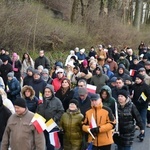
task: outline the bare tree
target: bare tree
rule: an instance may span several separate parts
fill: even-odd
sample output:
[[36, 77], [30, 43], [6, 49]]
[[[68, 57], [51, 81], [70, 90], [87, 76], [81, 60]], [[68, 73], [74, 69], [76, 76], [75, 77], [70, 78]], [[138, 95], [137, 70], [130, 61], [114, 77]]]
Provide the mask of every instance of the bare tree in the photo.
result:
[[141, 21], [142, 14], [143, 6], [143, 0], [136, 0], [135, 14], [133, 25], [134, 26], [136, 27], [138, 31], [140, 31]]

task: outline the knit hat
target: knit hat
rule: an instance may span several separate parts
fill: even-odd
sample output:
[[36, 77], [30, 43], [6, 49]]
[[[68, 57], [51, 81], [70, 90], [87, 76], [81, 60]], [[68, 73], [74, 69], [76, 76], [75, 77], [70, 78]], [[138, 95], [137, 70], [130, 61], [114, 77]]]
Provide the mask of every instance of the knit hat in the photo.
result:
[[55, 61], [55, 66], [60, 66], [58, 67], [63, 68], [63, 63], [59, 61], [57, 61], [56, 63]]
[[7, 75], [7, 77], [12, 77], [13, 79], [14, 75], [14, 72], [9, 72]]
[[80, 95], [84, 95], [88, 93], [87, 88], [79, 88], [78, 91], [79, 96]]
[[110, 80], [111, 84], [113, 82], [116, 82], [117, 78], [118, 77], [112, 77]]
[[31, 66], [27, 68], [27, 73], [29, 71], [34, 72], [34, 70]]
[[144, 80], [144, 76], [142, 74], [138, 74], [135, 76], [143, 81]]
[[118, 95], [122, 95], [127, 98], [129, 96], [128, 87], [127, 86], [123, 86], [118, 92]]
[[44, 69], [42, 65], [39, 65], [38, 68], [39, 69], [43, 70]]
[[92, 94], [90, 99], [91, 101], [96, 100], [96, 102], [99, 98], [100, 100], [100, 95], [98, 94]]
[[138, 72], [142, 71], [146, 71], [147, 70], [143, 67], [139, 69]]
[[87, 60], [86, 59], [82, 62], [83, 66], [87, 66], [88, 64]]
[[48, 68], [47, 70], [46, 68], [42, 70], [42, 73], [45, 74], [49, 74]]
[[18, 56], [17, 53], [12, 53], [14, 54], [11, 56], [16, 57]]
[[122, 95], [127, 98], [128, 96], [128, 91], [124, 89], [120, 89], [122, 90], [119, 90], [118, 95]]
[[150, 65], [150, 61], [146, 61], [145, 64], [146, 65]]
[[40, 75], [40, 73], [36, 68], [33, 73], [34, 74]]
[[73, 100], [70, 100], [69, 104], [73, 103], [74, 104], [75, 104], [78, 109], [79, 105], [79, 104], [77, 100], [75, 99], [71, 99]]
[[27, 107], [25, 99], [21, 98], [18, 98], [14, 101], [14, 105], [24, 108], [26, 108]]

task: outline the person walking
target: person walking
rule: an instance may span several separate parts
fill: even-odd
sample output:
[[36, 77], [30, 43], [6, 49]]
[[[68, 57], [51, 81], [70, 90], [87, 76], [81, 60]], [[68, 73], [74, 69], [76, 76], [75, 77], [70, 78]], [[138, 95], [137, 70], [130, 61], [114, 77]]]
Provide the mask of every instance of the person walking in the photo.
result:
[[[118, 122], [119, 134], [114, 135], [114, 141], [118, 146], [118, 150], [131, 150], [131, 147], [133, 143], [134, 138], [135, 126], [137, 124], [140, 128], [141, 132], [141, 134], [144, 134], [144, 128], [141, 117], [136, 107], [132, 102], [128, 96], [128, 91], [125, 89], [123, 89], [119, 91], [118, 96]], [[136, 124], [135, 124], [135, 120], [136, 120]]]
[[[89, 143], [93, 142], [93, 146], [92, 150], [111, 150], [111, 144], [113, 144], [112, 132], [112, 128], [113, 130], [115, 124], [114, 117], [112, 113], [111, 109], [105, 106], [103, 106], [102, 101], [99, 95], [100, 94], [93, 94], [90, 99], [91, 99], [91, 104], [92, 108], [86, 112], [85, 119], [84, 119], [82, 128], [85, 132], [89, 133], [89, 131], [94, 135], [95, 139], [92, 139], [92, 138], [91, 134], [89, 134], [88, 140], [88, 144]], [[93, 126], [95, 127], [90, 127]]]
[[81, 113], [78, 107], [79, 105], [77, 100], [73, 99], [71, 100], [70, 100], [68, 109], [67, 110], [62, 116], [60, 122], [60, 129], [63, 130], [64, 134], [64, 138], [63, 142], [64, 150], [79, 150], [81, 149], [82, 139], [82, 127], [81, 129], [83, 116]]
[[0, 123], [1, 121], [0, 126], [0, 146], [1, 148], [1, 143], [4, 131], [5, 131], [5, 128], [7, 124], [7, 122], [12, 113], [11, 112], [8, 108], [4, 106], [1, 94], [0, 96]]
[[16, 113], [11, 115], [7, 123], [7, 124], [2, 140], [1, 150], [8, 150], [8, 149], [10, 145], [11, 150], [36, 150], [45, 150], [45, 140], [43, 132], [39, 134], [35, 127], [31, 123], [31, 121], [34, 116], [34, 114], [27, 109], [26, 101], [22, 98], [17, 98], [14, 102], [15, 111]]

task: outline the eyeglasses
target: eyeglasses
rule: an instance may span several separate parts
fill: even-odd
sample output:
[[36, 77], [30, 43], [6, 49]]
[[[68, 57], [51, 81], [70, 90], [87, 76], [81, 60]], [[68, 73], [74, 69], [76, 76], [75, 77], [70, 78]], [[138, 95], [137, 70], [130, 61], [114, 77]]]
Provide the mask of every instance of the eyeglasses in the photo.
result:
[[56, 74], [62, 73], [64, 72], [59, 72]]

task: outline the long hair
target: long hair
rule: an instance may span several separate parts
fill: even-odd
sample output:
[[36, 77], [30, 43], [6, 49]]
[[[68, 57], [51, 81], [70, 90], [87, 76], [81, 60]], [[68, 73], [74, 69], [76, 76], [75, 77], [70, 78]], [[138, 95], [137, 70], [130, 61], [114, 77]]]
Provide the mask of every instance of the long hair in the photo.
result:
[[26, 51], [23, 55], [22, 60], [22, 64], [25, 59], [25, 54], [28, 55], [28, 61], [30, 64], [31, 66], [31, 57], [30, 56]]

